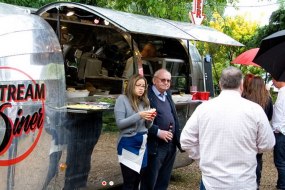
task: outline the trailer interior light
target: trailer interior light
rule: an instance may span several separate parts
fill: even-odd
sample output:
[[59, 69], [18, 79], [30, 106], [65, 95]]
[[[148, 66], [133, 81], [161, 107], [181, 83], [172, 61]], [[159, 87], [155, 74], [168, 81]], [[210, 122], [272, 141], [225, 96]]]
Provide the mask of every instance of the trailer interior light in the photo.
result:
[[99, 24], [100, 20], [96, 18], [95, 20], [94, 18], [94, 23], [97, 24]]
[[70, 11], [68, 12], [67, 12], [66, 16], [71, 16], [75, 14], [75, 12], [74, 11]]
[[104, 19], [104, 24], [107, 25], [109, 25], [109, 21], [105, 20]]

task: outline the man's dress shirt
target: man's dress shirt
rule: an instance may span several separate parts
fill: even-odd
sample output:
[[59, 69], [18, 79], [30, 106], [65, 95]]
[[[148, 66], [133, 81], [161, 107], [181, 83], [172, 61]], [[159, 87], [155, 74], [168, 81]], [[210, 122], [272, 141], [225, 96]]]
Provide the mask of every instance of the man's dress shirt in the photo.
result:
[[272, 124], [273, 130], [276, 132], [281, 132], [284, 136], [285, 134], [285, 87], [281, 87], [278, 93], [278, 95], [276, 101], [274, 105], [273, 111]]

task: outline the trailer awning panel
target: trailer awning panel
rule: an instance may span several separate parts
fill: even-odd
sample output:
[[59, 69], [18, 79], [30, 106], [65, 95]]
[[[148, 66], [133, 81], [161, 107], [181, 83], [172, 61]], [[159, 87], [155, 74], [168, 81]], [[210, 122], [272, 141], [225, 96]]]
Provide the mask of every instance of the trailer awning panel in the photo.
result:
[[227, 45], [236, 46], [244, 46], [244, 45], [227, 35], [213, 28], [212, 28], [205, 26], [190, 24], [192, 23], [173, 21], [174, 20], [161, 19], [177, 27], [186, 32], [200, 41], [202, 41], [212, 43]]
[[237, 46], [243, 46], [243, 45], [229, 36], [221, 32], [209, 27], [190, 24], [190, 23], [174, 21], [136, 14], [129, 13], [88, 5], [81, 4], [77, 3], [61, 2], [57, 2], [45, 6], [39, 9], [36, 14], [40, 15], [52, 8], [57, 8], [62, 6], [66, 6], [71, 10], [75, 8], [84, 10], [96, 15], [108, 21], [120, 29], [127, 32], [133, 33], [150, 35], [159, 36], [178, 39], [182, 39], [207, 42], [226, 45]]

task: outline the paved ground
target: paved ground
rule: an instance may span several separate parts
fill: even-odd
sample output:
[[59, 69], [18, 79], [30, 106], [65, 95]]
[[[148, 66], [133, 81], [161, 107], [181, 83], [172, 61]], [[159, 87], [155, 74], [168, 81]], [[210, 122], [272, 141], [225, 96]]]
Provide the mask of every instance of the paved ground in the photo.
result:
[[[199, 183], [201, 178], [199, 169], [198, 165], [195, 161], [194, 163], [188, 166], [177, 169], [174, 170], [169, 188], [169, 190], [199, 190]], [[113, 176], [109, 174], [112, 172], [114, 173], [119, 172], [117, 179], [121, 180], [120, 171], [117, 171], [115, 167], [117, 162], [117, 157], [112, 155], [116, 155], [116, 152], [105, 152], [106, 156], [99, 156], [99, 160], [94, 159], [94, 171], [89, 175], [93, 182], [101, 178], [104, 179], [103, 175], [104, 176]], [[261, 185], [260, 190], [275, 190], [275, 186], [277, 177], [277, 172], [274, 165], [272, 152], [264, 153], [263, 160], [264, 161], [263, 166]], [[104, 149], [109, 151], [113, 149], [114, 143], [116, 143], [114, 140], [114, 136], [109, 134], [103, 134], [96, 147], [94, 154], [102, 154]], [[95, 172], [96, 167], [102, 168], [101, 172]], [[95, 163], [103, 163], [107, 163], [100, 166]], [[104, 158], [109, 158], [106, 160], [100, 160]], [[105, 180], [107, 181], [110, 179], [106, 177]], [[117, 181], [113, 178], [109, 180]], [[121, 188], [114, 188], [111, 190], [119, 189]], [[96, 187], [100, 188], [101, 184]], [[105, 143], [109, 141], [111, 143]]]
[[[199, 183], [201, 178], [200, 176], [200, 172], [198, 166], [198, 165], [195, 161], [194, 163], [188, 166], [174, 170], [171, 183], [169, 190], [198, 190], [199, 188]], [[263, 169], [262, 174], [261, 185], [260, 190], [275, 190], [276, 181], [277, 177], [277, 172], [274, 165], [273, 160], [273, 156], [272, 152], [268, 152], [270, 153], [265, 153], [263, 157]]]
[[[116, 150], [117, 134], [115, 133], [103, 133], [98, 142], [92, 155], [91, 171], [90, 172], [88, 182], [88, 190], [91, 190], [103, 188], [102, 181], [106, 181], [108, 183], [111, 181], [116, 185], [122, 181], [119, 165], [117, 158]], [[37, 190], [41, 189], [46, 173], [48, 166], [48, 155], [50, 144], [50, 135], [44, 133], [41, 140], [31, 156], [30, 156], [23, 162], [16, 165], [15, 172], [15, 180], [16, 184], [14, 190]], [[195, 162], [188, 166], [173, 170], [173, 173], [169, 190], [199, 190], [200, 172], [197, 163]], [[264, 168], [262, 174], [261, 190], [274, 190], [277, 176], [272, 157], [272, 153], [264, 153]], [[59, 190], [62, 188], [64, 176], [64, 170], [59, 172], [58, 176], [53, 180], [49, 189], [55, 190]], [[3, 185], [7, 184], [7, 168], [1, 168], [0, 171], [0, 190], [8, 190]], [[64, 164], [65, 155], [64, 153], [60, 162]], [[111, 187], [109, 184], [104, 187]], [[25, 145], [25, 142], [21, 144]]]

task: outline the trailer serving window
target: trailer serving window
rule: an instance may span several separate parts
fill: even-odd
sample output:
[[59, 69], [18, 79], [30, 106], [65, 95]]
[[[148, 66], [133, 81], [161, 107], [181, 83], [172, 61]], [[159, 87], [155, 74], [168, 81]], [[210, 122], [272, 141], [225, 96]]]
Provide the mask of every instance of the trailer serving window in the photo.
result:
[[143, 60], [145, 60], [147, 64], [143, 64], [144, 71], [144, 75], [147, 79], [149, 84], [151, 84], [152, 77], [155, 71], [156, 71], [162, 68], [167, 69], [171, 74], [172, 75], [171, 86], [172, 93], [175, 93], [184, 92], [187, 78], [186, 79], [185, 71], [187, 67], [185, 61], [181, 59], [167, 58], [151, 58], [147, 59], [147, 58]]

